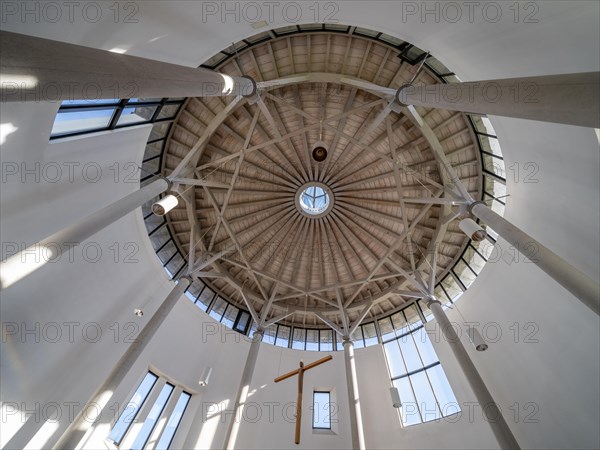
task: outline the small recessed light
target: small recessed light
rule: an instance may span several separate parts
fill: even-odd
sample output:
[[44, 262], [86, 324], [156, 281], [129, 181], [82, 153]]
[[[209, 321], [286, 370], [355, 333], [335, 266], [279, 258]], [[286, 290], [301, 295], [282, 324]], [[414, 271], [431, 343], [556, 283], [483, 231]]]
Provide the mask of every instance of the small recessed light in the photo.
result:
[[264, 20], [260, 21], [251, 23], [251, 27], [254, 29], [257, 29], [262, 28], [268, 26], [268, 22]]
[[139, 317], [142, 317], [144, 314], [142, 310], [140, 309], [135, 309], [134, 312], [135, 315]]

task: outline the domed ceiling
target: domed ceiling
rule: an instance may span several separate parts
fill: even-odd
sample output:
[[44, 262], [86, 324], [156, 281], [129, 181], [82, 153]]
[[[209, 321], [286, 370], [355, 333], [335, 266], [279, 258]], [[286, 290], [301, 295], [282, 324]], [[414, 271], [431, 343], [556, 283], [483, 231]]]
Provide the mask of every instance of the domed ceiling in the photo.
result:
[[[439, 145], [473, 198], [481, 198], [481, 162], [471, 129], [463, 113], [418, 108], [413, 112], [423, 119], [425, 128], [389, 94], [412, 80], [419, 85], [440, 82], [432, 74], [400, 59], [398, 49], [385, 43], [346, 34], [316, 31], [271, 39], [240, 51], [216, 68], [225, 75], [253, 77], [259, 87], [259, 94], [249, 98], [213, 97], [188, 99], [174, 124], [164, 153], [162, 173], [169, 176], [187, 155], [190, 165], [184, 177], [202, 180], [202, 185], [177, 185], [183, 201], [168, 216], [168, 223], [177, 245], [205, 282], [243, 309], [248, 301], [258, 311], [270, 304], [269, 317], [291, 314], [284, 321], [298, 325], [321, 325], [323, 318], [337, 324], [358, 318], [366, 304], [378, 315], [393, 310], [418, 296], [410, 279], [427, 280], [431, 251], [438, 249], [436, 280], [445, 275], [459, 257], [468, 241], [455, 222], [447, 220], [453, 211], [448, 196], [450, 182], [448, 174], [441, 172], [432, 145]], [[320, 144], [327, 149], [327, 158], [319, 163], [313, 158], [312, 149]]]

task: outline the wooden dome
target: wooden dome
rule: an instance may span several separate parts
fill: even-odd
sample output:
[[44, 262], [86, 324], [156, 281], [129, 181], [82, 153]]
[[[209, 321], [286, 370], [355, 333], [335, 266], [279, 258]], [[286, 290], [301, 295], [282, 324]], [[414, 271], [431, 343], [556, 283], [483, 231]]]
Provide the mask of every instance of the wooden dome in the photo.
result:
[[[407, 275], [429, 273], [429, 254], [437, 246], [438, 255], [436, 281], [445, 275], [459, 257], [468, 241], [455, 221], [446, 222], [452, 207], [430, 200], [445, 196], [451, 183], [446, 173], [440, 173], [432, 143], [436, 143], [455, 168], [460, 179], [474, 198], [481, 198], [481, 161], [468, 120], [462, 113], [439, 110], [415, 109], [435, 136], [426, 136], [412, 115], [389, 96], [371, 88], [375, 85], [394, 91], [412, 80], [420, 67], [400, 60], [397, 48], [373, 40], [345, 34], [317, 31], [272, 39], [241, 51], [217, 67], [222, 74], [251, 76], [262, 89], [258, 98], [210, 97], [188, 99], [174, 124], [163, 158], [163, 174], [169, 175], [190, 152], [194, 152], [188, 177], [206, 181], [206, 186], [180, 186], [186, 201], [168, 215], [169, 225], [178, 247], [194, 261], [210, 261], [198, 273], [224, 296], [244, 308], [242, 292], [258, 311], [271, 302], [270, 316], [293, 313], [285, 321], [302, 326], [320, 325], [323, 318], [337, 324], [358, 318], [364, 305], [373, 304], [371, 313], [377, 315], [392, 311], [414, 297]], [[298, 207], [297, 196], [309, 183], [317, 183], [329, 189], [331, 206], [326, 213], [312, 218]], [[314, 161], [311, 150], [322, 140], [329, 152], [324, 162]], [[418, 84], [432, 84], [440, 81], [425, 69], [413, 81]]]

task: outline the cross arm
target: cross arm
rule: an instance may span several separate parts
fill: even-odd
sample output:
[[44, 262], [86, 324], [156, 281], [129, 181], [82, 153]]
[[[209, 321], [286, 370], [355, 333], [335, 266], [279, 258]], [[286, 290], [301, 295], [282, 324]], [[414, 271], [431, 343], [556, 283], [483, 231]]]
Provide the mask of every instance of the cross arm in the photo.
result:
[[299, 373], [300, 369], [296, 369], [296, 370], [290, 372], [279, 377], [275, 378], [274, 382], [276, 383], [284, 380], [291, 377], [296, 375]]
[[305, 371], [324, 363], [328, 361], [333, 359], [334, 358], [330, 355], [327, 356], [310, 364], [304, 366], [303, 370]]

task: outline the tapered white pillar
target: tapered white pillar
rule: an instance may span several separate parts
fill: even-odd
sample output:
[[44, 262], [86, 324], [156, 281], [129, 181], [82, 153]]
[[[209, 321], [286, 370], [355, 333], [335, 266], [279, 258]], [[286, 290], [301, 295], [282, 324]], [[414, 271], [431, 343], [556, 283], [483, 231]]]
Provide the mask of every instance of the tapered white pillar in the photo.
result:
[[365, 444], [362, 417], [356, 372], [354, 353], [354, 347], [352, 341], [348, 338], [344, 338], [343, 342], [347, 385], [350, 416], [350, 424], [352, 440], [352, 448], [355, 450], [365, 450]]
[[469, 384], [473, 390], [479, 404], [487, 421], [490, 425], [499, 445], [503, 449], [520, 449], [519, 445], [512, 433], [502, 414], [469, 356], [438, 300], [429, 300], [427, 304], [434, 316], [453, 352]]
[[397, 99], [401, 104], [443, 109], [462, 112], [502, 116], [574, 125], [600, 129], [600, 72], [582, 73], [505, 79], [485, 80], [481, 81], [402, 87], [397, 94]]
[[[157, 331], [161, 326], [179, 299], [183, 296], [185, 291], [189, 286], [192, 280], [190, 276], [182, 276], [171, 291], [120, 359], [108, 376], [54, 446], [53, 449], [64, 449], [75, 448], [88, 429], [95, 418], [102, 414], [102, 411], [131, 368], [135, 363]], [[87, 406], [91, 406], [88, 411]]]
[[232, 77], [202, 68], [191, 68], [103, 50], [4, 31], [0, 31], [0, 82], [1, 86], [0, 101], [7, 102], [77, 100], [138, 98], [197, 97], [231, 95], [252, 95], [255, 91], [255, 82], [247, 77]]
[[570, 292], [595, 313], [600, 315], [600, 288], [598, 284], [568, 263], [549, 249], [493, 211], [482, 202], [475, 202], [470, 207], [471, 213], [483, 221], [521, 253], [529, 259]]
[[66, 251], [78, 245], [106, 227], [160, 194], [170, 188], [171, 182], [165, 178], [161, 178], [84, 218], [81, 222], [67, 227], [22, 251], [11, 256], [0, 263], [0, 291], [5, 289], [51, 261], [56, 261]]
[[264, 333], [264, 329], [259, 328], [254, 333], [243, 371], [234, 406], [235, 412], [230, 421], [227, 430], [224, 442], [224, 449], [230, 450], [234, 450], [240, 424], [243, 416], [243, 411], [248, 395], [249, 390], [256, 364], [261, 343]]

